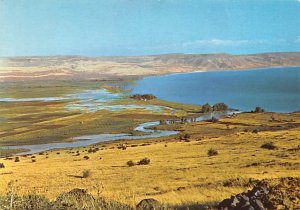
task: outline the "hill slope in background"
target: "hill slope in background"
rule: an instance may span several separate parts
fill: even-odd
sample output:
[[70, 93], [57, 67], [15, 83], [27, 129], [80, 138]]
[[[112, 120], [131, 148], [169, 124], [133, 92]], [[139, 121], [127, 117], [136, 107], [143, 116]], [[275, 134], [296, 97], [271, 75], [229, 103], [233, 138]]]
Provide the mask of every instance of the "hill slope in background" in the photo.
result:
[[16, 57], [0, 58], [0, 81], [35, 80], [43, 80], [60, 79], [65, 80], [72, 79], [85, 80], [96, 79], [101, 80], [112, 79], [116, 79], [125, 77], [155, 75], [173, 73], [178, 73], [202, 71], [221, 70], [246, 69], [279, 66], [300, 66], [300, 52], [292, 52], [290, 53], [271, 53], [247, 55], [211, 54], [172, 54], [144, 56], [127, 56], [97, 57], [71, 56], [43, 56], [21, 57]]

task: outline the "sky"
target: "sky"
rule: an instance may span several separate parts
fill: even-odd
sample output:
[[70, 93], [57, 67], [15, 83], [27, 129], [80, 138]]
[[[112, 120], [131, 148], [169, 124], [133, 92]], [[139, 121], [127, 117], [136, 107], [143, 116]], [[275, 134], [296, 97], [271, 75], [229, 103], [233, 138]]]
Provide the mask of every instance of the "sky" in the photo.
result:
[[175, 53], [215, 53], [248, 54], [270, 52], [291, 52], [300, 51], [300, 0], [0, 0], [0, 56], [84, 55], [89, 56], [140, 55]]

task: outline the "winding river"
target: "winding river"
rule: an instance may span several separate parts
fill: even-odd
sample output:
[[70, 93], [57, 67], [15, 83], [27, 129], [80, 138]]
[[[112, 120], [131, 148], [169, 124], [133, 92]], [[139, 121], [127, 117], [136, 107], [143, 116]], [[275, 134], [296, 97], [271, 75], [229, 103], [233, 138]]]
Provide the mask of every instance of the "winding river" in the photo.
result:
[[[116, 134], [105, 134], [82, 136], [73, 138], [73, 142], [52, 143], [46, 144], [20, 145], [16, 146], [12, 146], [0, 147], [7, 149], [21, 149], [28, 150], [25, 152], [18, 153], [15, 155], [23, 155], [37, 153], [49, 150], [56, 149], [70, 148], [87, 146], [103, 142], [117, 140], [127, 140], [140, 139], [155, 138], [174, 135], [178, 133], [177, 131], [165, 130], [155, 130], [150, 128], [158, 125], [161, 123], [158, 121], [149, 122], [143, 123], [137, 126], [134, 130], [145, 133], [145, 135], [137, 135], [137, 136], [129, 134], [124, 133]], [[208, 120], [214, 117], [219, 118], [227, 116], [232, 114], [236, 112], [230, 111], [225, 112], [213, 113], [204, 114], [200, 116], [192, 119], [198, 122]], [[189, 118], [187, 121], [191, 121]]]

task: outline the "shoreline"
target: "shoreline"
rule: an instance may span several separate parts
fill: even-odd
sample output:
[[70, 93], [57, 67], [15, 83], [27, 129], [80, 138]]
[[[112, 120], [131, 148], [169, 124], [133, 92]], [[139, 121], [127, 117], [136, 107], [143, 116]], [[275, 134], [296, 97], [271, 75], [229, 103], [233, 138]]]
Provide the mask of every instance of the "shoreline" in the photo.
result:
[[253, 71], [266, 70], [270, 69], [270, 70], [274, 69], [287, 68], [300, 68], [300, 66], [296, 65], [298, 66], [270, 66], [254, 68], [246, 68], [228, 69], [218, 69], [212, 70], [214, 69], [208, 70], [203, 70], [187, 72], [178, 72], [162, 74], [152, 75], [147, 76], [143, 76], [141, 79], [148, 77], [152, 77], [167, 76], [175, 75], [190, 74], [204, 73], [215, 72], [238, 72]]

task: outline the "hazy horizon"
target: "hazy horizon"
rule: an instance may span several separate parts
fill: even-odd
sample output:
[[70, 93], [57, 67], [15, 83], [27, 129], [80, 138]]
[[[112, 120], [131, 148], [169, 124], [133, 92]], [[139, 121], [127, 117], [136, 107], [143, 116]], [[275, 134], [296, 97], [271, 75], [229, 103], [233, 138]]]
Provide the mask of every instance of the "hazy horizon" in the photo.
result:
[[151, 56], [155, 56], [174, 55], [220, 55], [224, 54], [234, 56], [241, 56], [265, 54], [290, 53], [300, 53], [300, 51], [289, 51], [283, 52], [285, 51], [279, 52], [261, 52], [257, 53], [241, 54], [226, 53], [222, 52], [202, 53], [179, 53], [173, 52], [175, 53], [169, 52], [171, 53], [152, 54], [148, 54], [132, 55], [94, 55], [74, 54], [64, 54], [58, 55], [60, 54], [46, 55], [25, 55], [7, 56], [0, 56], [0, 58], [4, 58], [23, 57], [92, 57], [90, 58], [99, 57], [136, 57]]

